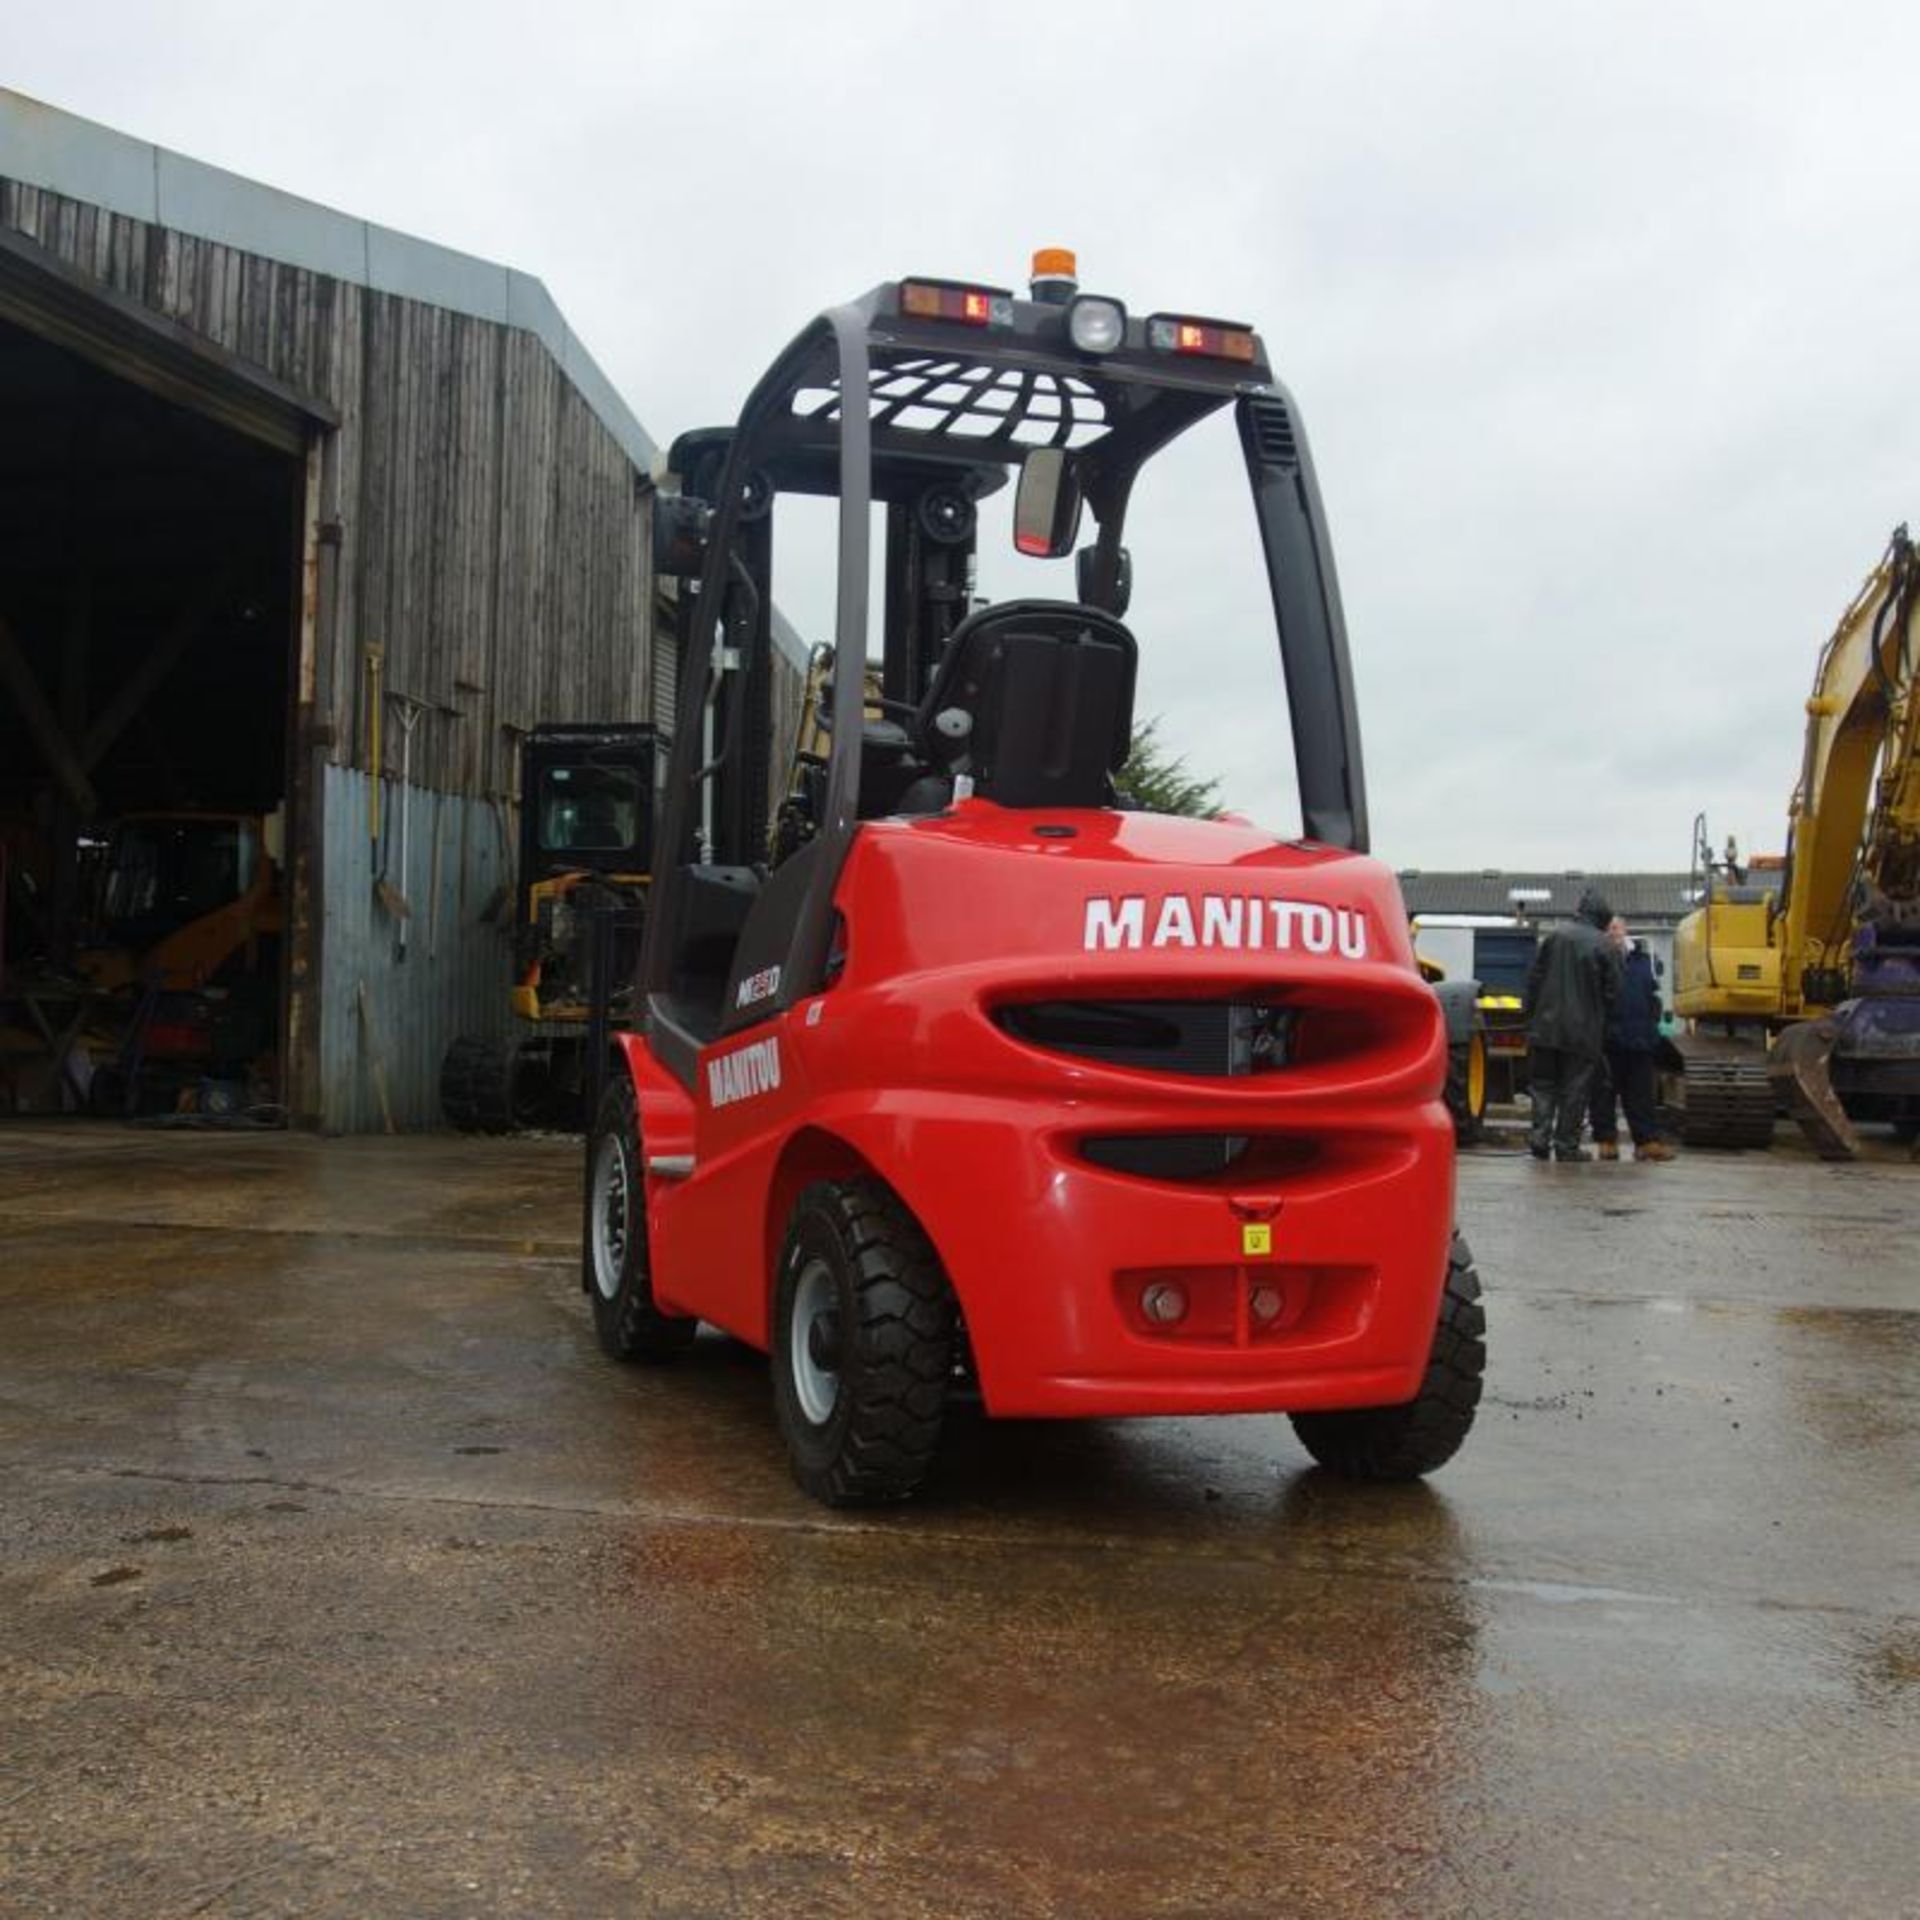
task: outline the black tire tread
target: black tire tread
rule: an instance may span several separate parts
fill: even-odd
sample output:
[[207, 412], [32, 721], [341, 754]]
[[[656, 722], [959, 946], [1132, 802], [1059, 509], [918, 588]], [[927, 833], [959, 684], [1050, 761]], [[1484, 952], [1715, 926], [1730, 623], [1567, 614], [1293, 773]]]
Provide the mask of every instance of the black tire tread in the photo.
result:
[[1419, 1393], [1403, 1406], [1297, 1414], [1291, 1420], [1300, 1441], [1318, 1464], [1345, 1477], [1376, 1481], [1410, 1480], [1436, 1470], [1459, 1450], [1472, 1426], [1482, 1393], [1486, 1354], [1486, 1326], [1480, 1282], [1465, 1240], [1454, 1234], [1433, 1346]]
[[644, 1180], [634, 1088], [624, 1069], [616, 1069], [603, 1095], [589, 1147], [583, 1219], [583, 1281], [590, 1300], [599, 1344], [610, 1357], [626, 1362], [659, 1363], [678, 1357], [692, 1345], [698, 1331], [697, 1319], [665, 1313], [657, 1305], [651, 1287], [643, 1192], [636, 1192], [638, 1219], [629, 1223], [628, 1244], [633, 1251], [623, 1283], [611, 1302], [598, 1291], [593, 1268], [593, 1235], [594, 1177], [600, 1141], [605, 1133], [619, 1127], [626, 1133], [635, 1182]]
[[440, 1101], [447, 1123], [457, 1131], [499, 1136], [515, 1130], [513, 1104], [514, 1042], [470, 1033], [455, 1038], [444, 1057], [440, 1077]]
[[[825, 1211], [849, 1262], [857, 1311], [847, 1363], [842, 1366], [843, 1393], [853, 1389], [839, 1443], [827, 1459], [815, 1463], [790, 1444], [796, 1478], [804, 1489], [834, 1507], [903, 1501], [920, 1489], [937, 1451], [952, 1371], [956, 1320], [951, 1290], [927, 1235], [894, 1193], [877, 1179], [816, 1183], [803, 1192], [795, 1209], [796, 1222], [812, 1207]], [[782, 1390], [783, 1422], [788, 1407]]]

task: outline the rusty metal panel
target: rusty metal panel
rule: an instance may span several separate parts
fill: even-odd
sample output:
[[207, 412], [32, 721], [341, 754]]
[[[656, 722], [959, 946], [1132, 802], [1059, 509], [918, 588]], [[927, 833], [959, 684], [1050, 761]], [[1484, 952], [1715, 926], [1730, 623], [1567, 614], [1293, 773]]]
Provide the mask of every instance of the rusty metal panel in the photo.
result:
[[[506, 806], [415, 787], [406, 796], [407, 852], [401, 860], [401, 789], [394, 779], [382, 784], [379, 845], [372, 838], [371, 780], [357, 770], [328, 766], [323, 783], [324, 874], [319, 1111], [326, 1131], [360, 1132], [425, 1129], [439, 1127], [438, 1070], [448, 1045], [460, 1033], [504, 1034], [510, 1030], [510, 910], [516, 821]], [[403, 923], [376, 898], [376, 878], [383, 875], [411, 907]]]

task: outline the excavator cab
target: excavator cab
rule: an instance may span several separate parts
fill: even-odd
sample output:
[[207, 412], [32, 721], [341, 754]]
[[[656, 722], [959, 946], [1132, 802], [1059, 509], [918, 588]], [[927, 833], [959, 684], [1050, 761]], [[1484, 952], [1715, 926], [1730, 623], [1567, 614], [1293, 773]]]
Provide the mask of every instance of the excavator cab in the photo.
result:
[[[602, 1345], [620, 1359], [669, 1359], [706, 1322], [772, 1354], [776, 1414], [799, 1485], [832, 1505], [906, 1498], [930, 1473], [948, 1401], [975, 1397], [993, 1417], [1287, 1411], [1314, 1457], [1359, 1477], [1406, 1478], [1442, 1464], [1471, 1425], [1484, 1347], [1477, 1279], [1452, 1229], [1453, 1144], [1441, 1008], [1417, 970], [1393, 874], [1369, 857], [1357, 715], [1332, 554], [1300, 416], [1251, 327], [1178, 312], [1140, 316], [1037, 265], [1033, 296], [951, 278], [893, 280], [818, 317], [770, 367], [731, 428], [682, 437], [668, 456], [679, 493], [657, 504], [658, 571], [678, 575], [680, 691], [631, 1030], [617, 1034], [587, 1151], [584, 1280]], [[1231, 418], [1271, 603], [1305, 833], [1291, 840], [1241, 821], [1180, 819], [1127, 808], [1118, 796], [1142, 647], [1178, 648], [1181, 635], [1129, 624], [1128, 505], [1143, 467], [1212, 415]], [[777, 503], [794, 495], [828, 502], [836, 524], [832, 683], [813, 718], [815, 749], [770, 840], [769, 781], [788, 761], [772, 676]], [[1072, 563], [1070, 582], [982, 605], [975, 590], [981, 502], [1009, 485], [1015, 554]], [[1199, 549], [1160, 554], [1161, 566], [1206, 568]]]

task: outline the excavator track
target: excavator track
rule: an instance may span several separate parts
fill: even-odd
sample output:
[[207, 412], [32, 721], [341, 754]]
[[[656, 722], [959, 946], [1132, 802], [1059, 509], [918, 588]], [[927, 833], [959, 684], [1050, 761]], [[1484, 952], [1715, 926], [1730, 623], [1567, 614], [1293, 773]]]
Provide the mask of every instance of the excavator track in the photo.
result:
[[1685, 1072], [1685, 1120], [1681, 1136], [1689, 1147], [1766, 1148], [1772, 1141], [1776, 1107], [1775, 1092], [1768, 1078], [1765, 1056], [1757, 1051], [1752, 1059], [1718, 1058], [1689, 1058]]

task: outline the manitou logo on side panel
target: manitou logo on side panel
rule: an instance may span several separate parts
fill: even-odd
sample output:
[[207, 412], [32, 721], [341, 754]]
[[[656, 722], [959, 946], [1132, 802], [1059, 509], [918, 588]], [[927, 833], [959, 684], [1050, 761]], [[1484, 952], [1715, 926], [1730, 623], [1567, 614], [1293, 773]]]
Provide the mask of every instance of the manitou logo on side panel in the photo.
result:
[[1363, 960], [1368, 954], [1367, 922], [1362, 911], [1253, 895], [1170, 894], [1152, 902], [1145, 895], [1087, 897], [1082, 945], [1086, 951], [1183, 948], [1246, 951], [1294, 951]]
[[710, 1106], [717, 1108], [778, 1089], [781, 1083], [781, 1065], [777, 1038], [770, 1038], [706, 1062]]

